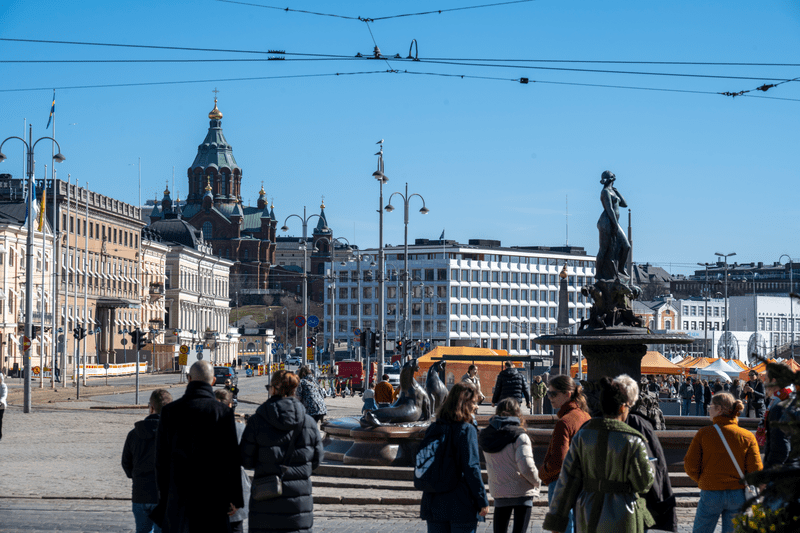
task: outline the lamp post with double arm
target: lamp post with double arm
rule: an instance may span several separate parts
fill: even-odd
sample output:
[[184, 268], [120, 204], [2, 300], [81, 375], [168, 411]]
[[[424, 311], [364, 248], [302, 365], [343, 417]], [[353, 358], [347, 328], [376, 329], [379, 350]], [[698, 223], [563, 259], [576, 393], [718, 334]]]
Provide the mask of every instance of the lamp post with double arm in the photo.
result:
[[[41, 141], [47, 139], [53, 141], [58, 148], [58, 153], [52, 156], [53, 161], [59, 163], [64, 161], [65, 157], [61, 154], [60, 145], [53, 137], [42, 137], [33, 142], [32, 137], [32, 126], [29, 126], [28, 141], [18, 136], [12, 136], [5, 139], [0, 145], [0, 163], [8, 158], [2, 152], [2, 147], [9, 139], [17, 139], [24, 143], [26, 149], [27, 177], [27, 225], [25, 288], [25, 315], [24, 332], [27, 339], [32, 339], [32, 320], [33, 286], [32, 278], [33, 272], [32, 266], [34, 233], [33, 226], [33, 212], [34, 172], [35, 168], [34, 153], [35, 146]], [[29, 351], [26, 349], [23, 354], [24, 386], [23, 413], [31, 413], [31, 367]]]
[[[410, 290], [411, 286], [409, 277], [408, 264], [408, 234], [409, 212], [409, 204], [411, 199], [415, 196], [420, 198], [423, 204], [422, 208], [418, 211], [423, 215], [429, 213], [429, 209], [426, 207], [424, 198], [419, 193], [408, 194], [408, 184], [405, 183], [405, 193], [395, 192], [390, 195], [388, 205], [384, 208], [388, 212], [392, 212], [394, 208], [391, 203], [392, 198], [396, 195], [400, 196], [403, 200], [404, 210], [404, 275], [405, 281], [404, 330], [407, 334], [409, 330], [408, 325], [410, 301]], [[407, 342], [403, 342], [403, 360], [405, 361], [408, 351]]]
[[[308, 317], [307, 277], [307, 251], [308, 246], [307, 237], [307, 232], [308, 222], [315, 217], [320, 218], [325, 222], [318, 214], [307, 215], [305, 206], [304, 205], [303, 216], [292, 214], [287, 216], [281, 230], [285, 232], [289, 230], [287, 223], [290, 218], [295, 217], [301, 220], [302, 224], [303, 263], [302, 272], [302, 280], [303, 284], [302, 288], [303, 296], [303, 317], [304, 319], [303, 332], [304, 343], [307, 343], [308, 335], [308, 327], [307, 323]], [[327, 232], [329, 228], [323, 225], [322, 231]], [[307, 360], [307, 356], [303, 359]]]

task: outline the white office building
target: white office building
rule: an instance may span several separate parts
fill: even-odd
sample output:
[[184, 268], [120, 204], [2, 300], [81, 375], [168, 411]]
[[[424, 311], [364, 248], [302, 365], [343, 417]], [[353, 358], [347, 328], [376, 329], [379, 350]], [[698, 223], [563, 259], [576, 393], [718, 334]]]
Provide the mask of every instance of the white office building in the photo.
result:
[[[404, 318], [405, 259], [403, 246], [385, 247], [385, 292], [387, 349], [404, 336], [416, 344], [423, 340], [431, 345], [474, 346], [506, 350], [513, 355], [550, 356], [551, 347], [539, 347], [532, 341], [540, 335], [555, 333], [558, 313], [560, 272], [566, 263], [569, 307], [568, 316], [573, 332], [588, 313], [592, 301], [580, 294], [580, 287], [594, 282], [595, 258], [587, 255], [582, 247], [501, 247], [499, 240], [470, 240], [468, 246], [452, 241], [418, 239], [408, 250], [408, 276], [410, 280], [410, 314]], [[379, 329], [377, 249], [361, 251], [361, 260], [335, 264], [325, 295], [325, 333], [328, 341], [334, 328], [337, 342], [352, 340], [355, 329]]]

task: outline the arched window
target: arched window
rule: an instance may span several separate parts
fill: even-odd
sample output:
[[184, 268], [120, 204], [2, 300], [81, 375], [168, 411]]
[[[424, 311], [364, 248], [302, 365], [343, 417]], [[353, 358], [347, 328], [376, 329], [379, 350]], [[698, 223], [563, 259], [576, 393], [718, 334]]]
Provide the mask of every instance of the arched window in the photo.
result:
[[206, 221], [205, 223], [204, 221], [202, 228], [203, 236], [204, 240], [209, 240], [212, 238], [213, 232], [213, 226], [211, 222], [210, 221]]

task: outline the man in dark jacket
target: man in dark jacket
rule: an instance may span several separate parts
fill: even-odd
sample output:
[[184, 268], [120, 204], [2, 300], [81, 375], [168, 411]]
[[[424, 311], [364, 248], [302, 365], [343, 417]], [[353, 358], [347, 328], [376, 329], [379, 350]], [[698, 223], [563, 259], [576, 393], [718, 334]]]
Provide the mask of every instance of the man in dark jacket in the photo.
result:
[[495, 385], [492, 400], [492, 406], [494, 406], [500, 401], [505, 398], [510, 397], [516, 398], [522, 406], [524, 402], [530, 410], [531, 406], [531, 400], [530, 393], [524, 378], [512, 365], [511, 361], [504, 362], [504, 370], [499, 373]]
[[680, 385], [679, 395], [681, 399], [681, 416], [689, 416], [692, 398], [694, 394], [694, 390], [689, 377]]
[[653, 464], [654, 470], [654, 483], [645, 496], [646, 505], [656, 523], [648, 529], [677, 532], [676, 500], [669, 477], [668, 467], [663, 449], [656, 435], [654, 421], [646, 415], [647, 408], [641, 398], [631, 410], [626, 422], [629, 426], [638, 431], [644, 436], [648, 457], [657, 459]]
[[694, 378], [694, 390], [695, 412], [695, 416], [704, 416], [705, 394], [705, 388], [702, 382], [699, 378]]
[[[155, 441], [162, 407], [172, 401], [172, 397], [166, 389], [156, 389], [151, 394], [148, 405], [149, 415], [143, 420], [135, 423], [134, 429], [129, 432], [124, 445], [121, 463], [127, 477], [132, 479], [132, 506], [137, 532], [152, 531], [154, 526], [148, 515], [155, 508], [158, 501], [158, 492], [156, 483], [155, 464]], [[160, 533], [161, 529], [155, 525], [155, 533]]]
[[163, 410], [156, 441], [156, 472], [159, 495], [159, 504], [150, 516], [166, 533], [229, 532], [229, 516], [244, 505], [241, 480], [239, 451], [233, 411], [215, 399], [212, 387], [215, 380], [212, 366], [206, 361], [198, 361], [191, 366], [188, 377], [189, 382], [183, 397], [166, 406]]
[[765, 404], [764, 405], [765, 395], [764, 383], [759, 379], [756, 371], [751, 370], [749, 373], [750, 380], [743, 386], [743, 393], [746, 406], [746, 417], [754, 416], [757, 418], [762, 418], [764, 414]]

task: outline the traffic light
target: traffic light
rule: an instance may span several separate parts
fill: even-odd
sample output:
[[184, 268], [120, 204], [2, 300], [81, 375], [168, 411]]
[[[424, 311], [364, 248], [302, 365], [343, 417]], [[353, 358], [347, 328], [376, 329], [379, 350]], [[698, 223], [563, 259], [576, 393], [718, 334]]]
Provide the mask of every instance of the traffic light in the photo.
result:
[[137, 345], [137, 349], [140, 350], [144, 348], [144, 347], [147, 343], [147, 337], [146, 332], [142, 331], [139, 331], [139, 336]]
[[368, 344], [368, 335], [369, 329], [364, 329], [359, 336], [359, 343], [362, 348], [366, 348]]
[[86, 337], [86, 330], [83, 326], [79, 326], [73, 329], [73, 335], [76, 340], [81, 340]]
[[369, 353], [373, 354], [377, 353], [375, 348], [378, 346], [380, 335], [380, 331], [370, 332], [369, 345]]
[[138, 328], [131, 331], [129, 334], [131, 338], [131, 344], [136, 347], [137, 350], [141, 350], [147, 343], [146, 334]]
[[399, 339], [397, 340], [396, 341], [396, 345], [395, 352], [398, 353], [402, 353], [403, 345], [403, 341]]
[[307, 338], [307, 347], [311, 347], [312, 348], [316, 346], [316, 338], [313, 336], [311, 336]]

